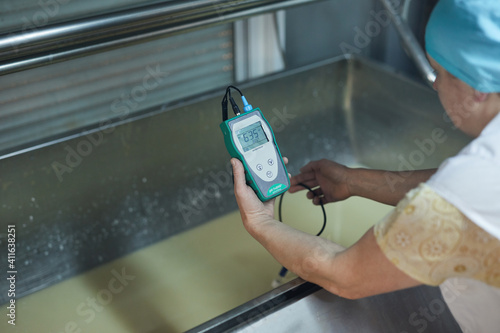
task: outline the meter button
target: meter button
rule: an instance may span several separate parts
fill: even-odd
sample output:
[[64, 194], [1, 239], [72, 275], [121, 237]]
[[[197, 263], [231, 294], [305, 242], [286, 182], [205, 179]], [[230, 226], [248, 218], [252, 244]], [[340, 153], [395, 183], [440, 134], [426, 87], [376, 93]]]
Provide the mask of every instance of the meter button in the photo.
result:
[[269, 170], [266, 174], [268, 178], [272, 178], [273, 177], [273, 173], [270, 171]]
[[268, 159], [268, 161], [267, 161], [270, 166], [273, 166], [274, 164], [274, 160], [272, 159]]
[[261, 164], [257, 164], [256, 167], [256, 168], [258, 171], [262, 171], [263, 170], [263, 166]]

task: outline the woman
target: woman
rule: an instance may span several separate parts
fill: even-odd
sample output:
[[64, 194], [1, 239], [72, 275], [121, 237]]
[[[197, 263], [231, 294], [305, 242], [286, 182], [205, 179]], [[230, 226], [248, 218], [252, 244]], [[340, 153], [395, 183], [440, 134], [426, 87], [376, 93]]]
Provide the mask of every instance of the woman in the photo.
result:
[[[433, 11], [427, 27], [426, 46], [430, 63], [438, 74], [434, 86], [447, 113], [455, 126], [475, 139], [456, 156], [445, 161], [438, 170], [424, 170], [415, 172], [394, 187], [387, 183], [388, 171], [360, 169], [351, 169], [327, 160], [311, 162], [302, 168], [300, 173], [291, 179], [291, 193], [301, 190], [300, 182], [317, 189], [307, 196], [317, 205], [320, 199], [325, 203], [342, 200], [352, 196], [360, 196], [397, 206], [390, 215], [372, 228], [355, 244], [347, 249], [328, 241], [302, 233], [274, 220], [274, 202], [261, 203], [245, 182], [243, 167], [237, 159], [232, 160], [235, 183], [235, 194], [245, 228], [256, 239], [283, 265], [304, 279], [317, 284], [337, 295], [354, 299], [424, 284], [441, 285], [453, 278], [466, 278], [480, 290], [488, 290], [488, 295], [499, 295], [500, 281], [500, 16], [500, 2], [496, 0], [441, 0]], [[481, 320], [482, 331], [487, 332], [493, 329], [499, 306], [497, 297], [482, 315], [491, 321]], [[470, 324], [456, 317], [464, 330], [470, 329]]]

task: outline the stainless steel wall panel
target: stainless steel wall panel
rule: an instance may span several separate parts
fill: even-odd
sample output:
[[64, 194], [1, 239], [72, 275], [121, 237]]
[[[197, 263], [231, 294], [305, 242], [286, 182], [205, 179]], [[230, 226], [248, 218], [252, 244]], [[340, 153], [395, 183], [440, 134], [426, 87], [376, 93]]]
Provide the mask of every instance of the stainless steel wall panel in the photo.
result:
[[68, 132], [80, 131], [98, 127], [101, 122], [118, 118], [125, 119], [135, 113], [159, 104], [172, 102], [226, 85], [233, 81], [233, 64], [232, 27], [228, 25], [219, 25], [204, 30], [145, 43], [95, 55], [0, 77], [1, 90], [0, 95], [0, 152], [6, 153], [44, 141], [51, 137], [60, 137]]

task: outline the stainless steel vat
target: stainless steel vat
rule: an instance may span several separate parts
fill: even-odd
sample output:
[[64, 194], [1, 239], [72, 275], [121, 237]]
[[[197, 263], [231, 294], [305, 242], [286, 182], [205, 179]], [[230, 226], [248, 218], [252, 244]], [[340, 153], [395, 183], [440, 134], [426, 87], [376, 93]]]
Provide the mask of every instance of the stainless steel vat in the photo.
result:
[[[83, 133], [51, 142], [19, 152], [0, 157], [0, 227], [3, 231], [11, 224], [17, 224], [17, 260], [23, 271], [17, 282], [17, 295], [21, 297], [166, 238], [194, 227], [235, 209], [228, 159], [218, 127], [221, 118], [220, 105], [223, 89], [216, 89], [212, 93], [171, 105], [161, 105], [143, 114], [116, 124], [105, 125], [90, 133]], [[369, 167], [408, 170], [438, 166], [445, 158], [458, 152], [469, 140], [451, 125], [432, 90], [395, 73], [391, 68], [360, 58], [339, 58], [246, 83], [240, 87], [253, 105], [261, 108], [274, 128], [281, 150], [290, 160], [289, 171], [294, 173], [310, 159], [329, 158], [344, 163], [360, 163]], [[366, 300], [355, 303], [334, 299], [344, 309], [358, 313], [362, 318], [382, 304], [391, 304], [396, 296], [388, 295], [374, 301]], [[409, 294], [398, 293], [409, 310], [418, 311], [420, 303], [412, 303], [419, 295], [429, 293], [431, 300], [441, 299], [438, 292], [423, 288]], [[408, 316], [385, 317], [371, 314], [368, 320], [377, 321], [397, 320], [408, 322]], [[333, 297], [319, 291], [312, 296], [316, 300]], [[7, 262], [7, 251], [0, 253], [0, 260]], [[5, 280], [0, 283], [0, 289], [8, 290]], [[0, 303], [6, 302], [6, 294], [1, 295]], [[437, 130], [440, 140], [433, 140]], [[317, 290], [305, 288], [307, 294]]]

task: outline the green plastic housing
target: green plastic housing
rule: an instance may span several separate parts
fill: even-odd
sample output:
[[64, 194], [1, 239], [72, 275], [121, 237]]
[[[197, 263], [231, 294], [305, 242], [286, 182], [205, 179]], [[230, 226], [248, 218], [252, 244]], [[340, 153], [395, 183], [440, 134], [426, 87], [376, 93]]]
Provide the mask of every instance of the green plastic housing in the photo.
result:
[[[276, 141], [276, 139], [269, 123], [265, 118], [259, 108], [255, 108], [252, 110], [241, 114], [225, 121], [220, 124], [220, 127], [224, 136], [224, 143], [231, 157], [239, 159], [242, 163], [245, 169], [246, 179], [248, 185], [251, 186], [261, 201], [265, 202], [282, 194], [290, 188], [290, 182], [284, 161]], [[279, 167], [280, 172], [284, 173], [285, 177], [281, 177], [277, 177], [274, 184], [267, 184], [271, 187], [262, 189], [263, 186], [258, 186], [264, 182], [259, 177], [254, 175], [246, 160], [236, 147], [233, 137], [231, 127], [231, 122], [237, 122], [239, 118], [247, 117], [256, 111], [267, 125], [272, 135], [272, 142], [277, 152]], [[286, 179], [285, 183], [279, 182], [279, 178]], [[269, 183], [273, 182], [265, 182]]]

